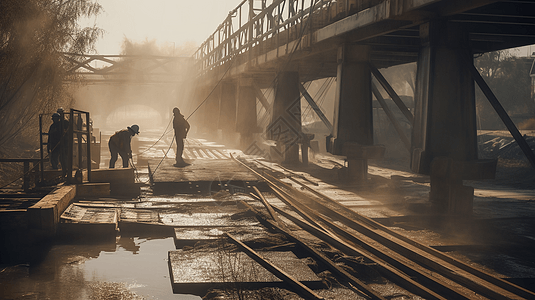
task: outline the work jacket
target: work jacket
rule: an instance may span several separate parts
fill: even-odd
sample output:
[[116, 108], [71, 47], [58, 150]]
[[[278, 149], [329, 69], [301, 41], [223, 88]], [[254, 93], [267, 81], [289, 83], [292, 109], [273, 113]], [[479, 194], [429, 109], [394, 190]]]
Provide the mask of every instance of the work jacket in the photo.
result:
[[[68, 136], [67, 133], [69, 124], [70, 123], [66, 120], [59, 121], [53, 122], [49, 128], [48, 135], [47, 147], [49, 152], [52, 151], [60, 151], [59, 143], [63, 140], [62, 148], [66, 151], [67, 147]], [[63, 121], [63, 126], [61, 125]]]
[[113, 135], [110, 137], [109, 142], [110, 151], [114, 150], [121, 153], [130, 153], [132, 152], [131, 147], [131, 141], [132, 135], [130, 130], [126, 129], [123, 130], [119, 131], [118, 131]]
[[185, 139], [190, 128], [190, 124], [185, 119], [183, 115], [179, 114], [179, 116], [175, 115], [173, 121], [173, 126], [175, 133], [175, 138], [178, 139]]

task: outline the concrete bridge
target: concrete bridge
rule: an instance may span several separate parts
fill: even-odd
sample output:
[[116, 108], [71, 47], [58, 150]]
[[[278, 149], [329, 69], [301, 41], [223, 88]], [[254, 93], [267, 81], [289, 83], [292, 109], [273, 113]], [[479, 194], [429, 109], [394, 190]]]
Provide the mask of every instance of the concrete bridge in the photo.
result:
[[[270, 0], [243, 0], [228, 16], [210, 37], [203, 43], [194, 56], [199, 71], [195, 91], [196, 122], [204, 124], [209, 131], [221, 130], [228, 135], [239, 133], [243, 148], [254, 144], [254, 136], [262, 132], [267, 139], [276, 141], [275, 149], [288, 162], [299, 162], [299, 144], [306, 144], [308, 138], [301, 133], [301, 95], [314, 109], [333, 133], [327, 138], [327, 150], [333, 154], [347, 157], [349, 179], [364, 180], [367, 175], [367, 159], [382, 157], [385, 149], [380, 145], [374, 145], [372, 111], [373, 94], [381, 104], [382, 97], [372, 80], [372, 75], [389, 94], [412, 127], [412, 135], [409, 140], [394, 117], [390, 118], [411, 154], [411, 167], [414, 172], [431, 175], [430, 200], [438, 203], [439, 208], [452, 213], [466, 213], [471, 211], [473, 189], [463, 185], [463, 180], [493, 178], [497, 161], [478, 160], [475, 99], [475, 81], [479, 85], [535, 168], [535, 156], [473, 65], [473, 57], [477, 54], [535, 43], [535, 1], [500, 1], [486, 0], [468, 1], [446, 0]], [[406, 107], [378, 69], [410, 62], [417, 62], [414, 107]], [[337, 77], [333, 125], [322, 113], [302, 83], [329, 77]], [[259, 112], [268, 113], [271, 119], [265, 128], [259, 128]], [[268, 100], [268, 94], [273, 94], [273, 102]]]

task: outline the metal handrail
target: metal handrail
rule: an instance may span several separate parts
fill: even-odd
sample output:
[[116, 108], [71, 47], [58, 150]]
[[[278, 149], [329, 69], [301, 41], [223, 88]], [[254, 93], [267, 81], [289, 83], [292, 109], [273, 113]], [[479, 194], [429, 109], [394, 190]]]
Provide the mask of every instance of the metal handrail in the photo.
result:
[[[252, 57], [252, 51], [254, 47], [263, 47], [263, 54], [276, 49], [279, 56], [279, 47], [286, 46], [283, 55], [289, 54], [289, 43], [309, 34], [318, 28], [335, 22], [342, 18], [375, 5], [385, 0], [252, 0], [243, 0], [234, 10], [230, 11], [227, 17], [198, 49], [193, 56], [196, 61], [200, 75], [219, 66], [223, 65], [238, 55], [247, 53], [249, 61]], [[271, 43], [265, 48], [266, 41]], [[307, 27], [307, 21], [312, 24]], [[316, 23], [310, 22], [314, 19]]]
[[[313, 12], [328, 13], [328, 8], [335, 0], [265, 0], [259, 1], [243, 0], [238, 7], [231, 11], [223, 23], [218, 26], [216, 30], [199, 48], [193, 56], [197, 63], [201, 73], [224, 64], [238, 54], [249, 52], [255, 47], [270, 39], [276, 43], [271, 48], [275, 49], [293, 39], [299, 39], [299, 30], [291, 32], [290, 28], [302, 29], [307, 18], [311, 17]], [[286, 34], [285, 40], [282, 44], [279, 34]], [[249, 17], [244, 20], [245, 13]], [[238, 25], [237, 31], [234, 29]]]

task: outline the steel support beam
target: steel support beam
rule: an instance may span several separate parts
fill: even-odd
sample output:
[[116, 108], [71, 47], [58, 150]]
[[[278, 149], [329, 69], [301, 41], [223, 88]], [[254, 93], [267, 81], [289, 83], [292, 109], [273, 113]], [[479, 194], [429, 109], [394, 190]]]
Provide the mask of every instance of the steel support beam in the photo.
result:
[[372, 91], [383, 110], [391, 122], [406, 149], [410, 152], [411, 146], [409, 138], [406, 135], [403, 129], [395, 117], [395, 116], [386, 103], [384, 99], [378, 89], [376, 85], [372, 81]]
[[329, 130], [331, 133], [333, 129], [333, 127], [331, 123], [323, 113], [319, 107], [311, 96], [303, 85], [300, 83], [299, 85], [299, 89], [301, 93], [308, 103], [312, 108], [317, 115], [319, 117]]
[[510, 132], [528, 160], [533, 168], [535, 169], [535, 156], [529, 145], [524, 138], [501, 104], [500, 103], [490, 88], [477, 70], [472, 63], [465, 63], [465, 65], [472, 76], [486, 97]]
[[267, 99], [264, 95], [259, 87], [253, 82], [253, 86], [255, 90], [256, 96], [259, 101], [262, 105], [269, 115], [272, 115], [272, 108]]
[[413, 124], [413, 120], [414, 118], [412, 114], [404, 103], [381, 73], [373, 64], [370, 64], [370, 69], [374, 76], [377, 80], [387, 92], [391, 98], [395, 103], [403, 114], [406, 117], [410, 124]]

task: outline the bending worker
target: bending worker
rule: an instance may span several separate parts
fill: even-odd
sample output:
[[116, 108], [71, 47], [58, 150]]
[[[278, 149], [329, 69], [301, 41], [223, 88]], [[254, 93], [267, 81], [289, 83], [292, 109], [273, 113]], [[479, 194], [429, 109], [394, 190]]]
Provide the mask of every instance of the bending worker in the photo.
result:
[[117, 132], [111, 136], [108, 143], [111, 156], [109, 168], [114, 168], [119, 155], [121, 156], [124, 169], [128, 167], [128, 161], [132, 156], [131, 143], [131, 139], [134, 135], [139, 134], [139, 125], [132, 125], [132, 126]]
[[176, 157], [176, 163], [174, 166], [178, 167], [187, 165], [185, 161], [184, 161], [182, 157], [184, 148], [184, 141], [190, 129], [190, 125], [181, 113], [179, 109], [176, 106], [173, 110], [174, 117], [173, 122], [173, 126], [175, 133], [175, 138], [177, 146]]

